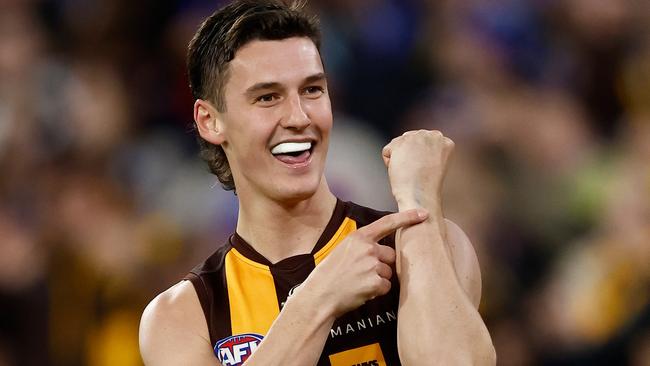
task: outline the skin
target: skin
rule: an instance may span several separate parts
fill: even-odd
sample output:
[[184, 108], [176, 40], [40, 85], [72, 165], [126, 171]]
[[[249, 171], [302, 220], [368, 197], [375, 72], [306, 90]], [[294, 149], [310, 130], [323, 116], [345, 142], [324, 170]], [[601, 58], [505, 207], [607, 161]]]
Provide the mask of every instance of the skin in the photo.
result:
[[[396, 244], [398, 277], [400, 282], [400, 299], [398, 313], [398, 349], [403, 365], [418, 365], [424, 360], [432, 364], [469, 365], [490, 365], [496, 363], [496, 357], [489, 333], [476, 308], [480, 300], [480, 272], [473, 249], [466, 236], [458, 226], [444, 219], [442, 212], [441, 193], [442, 185], [454, 144], [438, 131], [408, 131], [384, 147], [382, 154], [388, 170], [392, 190], [401, 212], [411, 209], [426, 209], [430, 216], [420, 224], [398, 230]], [[413, 326], [417, 324], [430, 324], [435, 326]], [[428, 157], [414, 160], [413, 156]]]
[[[311, 244], [317, 239], [336, 203], [336, 199], [329, 189], [323, 175], [332, 121], [332, 114], [323, 67], [318, 51], [310, 40], [299, 38], [280, 41], [253, 41], [239, 49], [235, 58], [230, 64], [230, 78], [225, 89], [227, 112], [220, 113], [207, 101], [198, 100], [195, 104], [195, 117], [201, 136], [208, 141], [222, 146], [227, 156], [236, 183], [240, 206], [237, 231], [248, 243], [265, 243], [265, 246], [256, 246], [257, 250], [273, 262], [289, 256], [309, 252]], [[276, 159], [269, 151], [273, 146], [282, 141], [311, 141], [315, 143], [309, 166], [297, 168], [288, 167]], [[288, 233], [277, 230], [277, 227], [296, 226], [297, 232]], [[274, 244], [293, 237], [294, 242], [284, 245]], [[292, 225], [286, 225], [287, 218]]]
[[[273, 262], [295, 255], [309, 253], [330, 217], [336, 202], [323, 175], [332, 116], [326, 81], [318, 50], [308, 38], [291, 38], [279, 41], [253, 41], [240, 48], [230, 66], [230, 76], [225, 91], [227, 110], [219, 113], [209, 101], [196, 100], [193, 117], [203, 138], [224, 148], [235, 179], [240, 205], [237, 232], [259, 252]], [[443, 220], [441, 211], [434, 205], [411, 204], [410, 197], [435, 194], [423, 188], [429, 179], [419, 166], [399, 167], [398, 162], [409, 160], [401, 156], [426, 156], [416, 149], [405, 149], [411, 137], [403, 136], [407, 141], [384, 151], [393, 189], [400, 204], [400, 212], [386, 216], [350, 234], [311, 274], [289, 299], [256, 351], [244, 364], [249, 365], [308, 365], [316, 363], [334, 321], [337, 317], [390, 290], [391, 267], [399, 256], [403, 258], [397, 270], [408, 297], [417, 301], [400, 301], [400, 312], [413, 307], [422, 313], [442, 303], [444, 307], [463, 304], [462, 312], [456, 313], [450, 327], [467, 320], [478, 325], [446, 329], [446, 333], [459, 334], [451, 339], [465, 339], [486, 334], [474, 332], [484, 326], [476, 310], [480, 297], [480, 273], [474, 250], [461, 229]], [[218, 365], [210, 343], [207, 326], [195, 291], [191, 283], [185, 280], [156, 297], [144, 311], [140, 328], [140, 348], [146, 365]], [[445, 267], [439, 279], [447, 285], [437, 289], [446, 292], [427, 299], [412, 291], [410, 286], [424, 287], [429, 277], [416, 278], [421, 274], [432, 275], [431, 265], [403, 268], [404, 264], [417, 261], [407, 249], [413, 246], [417, 251], [432, 245], [437, 249], [429, 258]], [[298, 166], [283, 164], [270, 153], [272, 146], [285, 141], [312, 141], [314, 146], [309, 162]], [[435, 328], [434, 323], [427, 327], [418, 319], [401, 314], [398, 328]], [[376, 241], [397, 230], [399, 251], [380, 245]], [[449, 238], [436, 237], [428, 232], [442, 225], [448, 228]], [[457, 350], [472, 354], [486, 351], [472, 349], [467, 343], [459, 343], [462, 348]], [[422, 226], [428, 240], [419, 240], [417, 232], [408, 232]], [[414, 185], [405, 176], [417, 171], [419, 183]], [[408, 349], [409, 345], [401, 344], [399, 350]], [[443, 300], [450, 293], [453, 301]], [[406, 340], [400, 329], [402, 344]], [[442, 357], [441, 362], [454, 359]], [[480, 354], [472, 359], [482, 360]], [[437, 179], [442, 181], [442, 172]]]

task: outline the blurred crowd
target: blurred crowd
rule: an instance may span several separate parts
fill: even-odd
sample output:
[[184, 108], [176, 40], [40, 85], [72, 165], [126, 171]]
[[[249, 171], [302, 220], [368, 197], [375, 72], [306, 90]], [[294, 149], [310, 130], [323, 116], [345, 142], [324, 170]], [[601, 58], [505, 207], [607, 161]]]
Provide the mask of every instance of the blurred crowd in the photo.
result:
[[[339, 197], [383, 209], [394, 209], [380, 153], [382, 145], [408, 129], [439, 129], [457, 143], [445, 186], [445, 214], [465, 229], [477, 249], [483, 272], [483, 297], [480, 310], [490, 330], [501, 365], [650, 365], [650, 2], [632, 0], [310, 0], [309, 7], [320, 16], [324, 34], [323, 54], [336, 118], [327, 170], [328, 181]], [[202, 0], [0, 0], [0, 365], [140, 365], [137, 341], [138, 320], [145, 305], [223, 243], [235, 227], [237, 197], [223, 190], [198, 157], [192, 123], [192, 102], [185, 71], [186, 46], [201, 20], [223, 2]]]

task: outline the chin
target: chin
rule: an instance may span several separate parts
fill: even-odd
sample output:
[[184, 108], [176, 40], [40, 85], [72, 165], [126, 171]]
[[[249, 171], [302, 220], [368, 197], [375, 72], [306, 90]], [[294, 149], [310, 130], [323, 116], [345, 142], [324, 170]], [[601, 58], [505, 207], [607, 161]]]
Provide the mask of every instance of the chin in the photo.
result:
[[320, 184], [320, 180], [317, 180], [309, 182], [298, 182], [294, 181], [289, 183], [276, 186], [275, 193], [276, 200], [286, 202], [296, 203], [310, 198], [315, 195], [318, 190]]

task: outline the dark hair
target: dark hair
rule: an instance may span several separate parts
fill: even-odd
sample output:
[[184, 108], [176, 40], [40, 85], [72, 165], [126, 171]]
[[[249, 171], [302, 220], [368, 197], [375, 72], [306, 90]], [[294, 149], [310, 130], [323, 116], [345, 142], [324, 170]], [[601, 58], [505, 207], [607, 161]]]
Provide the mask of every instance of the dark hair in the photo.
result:
[[[238, 50], [252, 40], [280, 40], [293, 37], [306, 37], [311, 39], [320, 51], [320, 32], [317, 18], [303, 13], [304, 1], [293, 1], [289, 4], [280, 0], [237, 0], [215, 12], [203, 22], [189, 44], [188, 53], [188, 71], [191, 90], [194, 98], [212, 101], [219, 112], [223, 112], [227, 109], [224, 93], [224, 88], [228, 80], [229, 62], [233, 60]], [[197, 134], [200, 147], [200, 156], [207, 162], [211, 172], [217, 176], [225, 190], [235, 190], [235, 184], [227, 159], [222, 147], [206, 141]]]

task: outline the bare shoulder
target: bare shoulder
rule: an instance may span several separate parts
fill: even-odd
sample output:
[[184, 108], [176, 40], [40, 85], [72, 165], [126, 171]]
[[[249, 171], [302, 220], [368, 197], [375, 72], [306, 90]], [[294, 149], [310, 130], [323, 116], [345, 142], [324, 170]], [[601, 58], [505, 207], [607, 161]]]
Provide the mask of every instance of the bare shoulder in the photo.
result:
[[149, 366], [186, 364], [203, 365], [214, 365], [218, 363], [213, 353], [206, 323], [196, 291], [190, 281], [182, 281], [163, 292], [151, 301], [145, 309], [141, 318], [139, 335], [140, 349], [144, 363]]
[[482, 284], [480, 268], [478, 258], [475, 250], [470, 240], [462, 229], [456, 224], [450, 220], [445, 219], [448, 239], [453, 258], [454, 264], [458, 278], [461, 284], [472, 303], [478, 308], [481, 297]]

